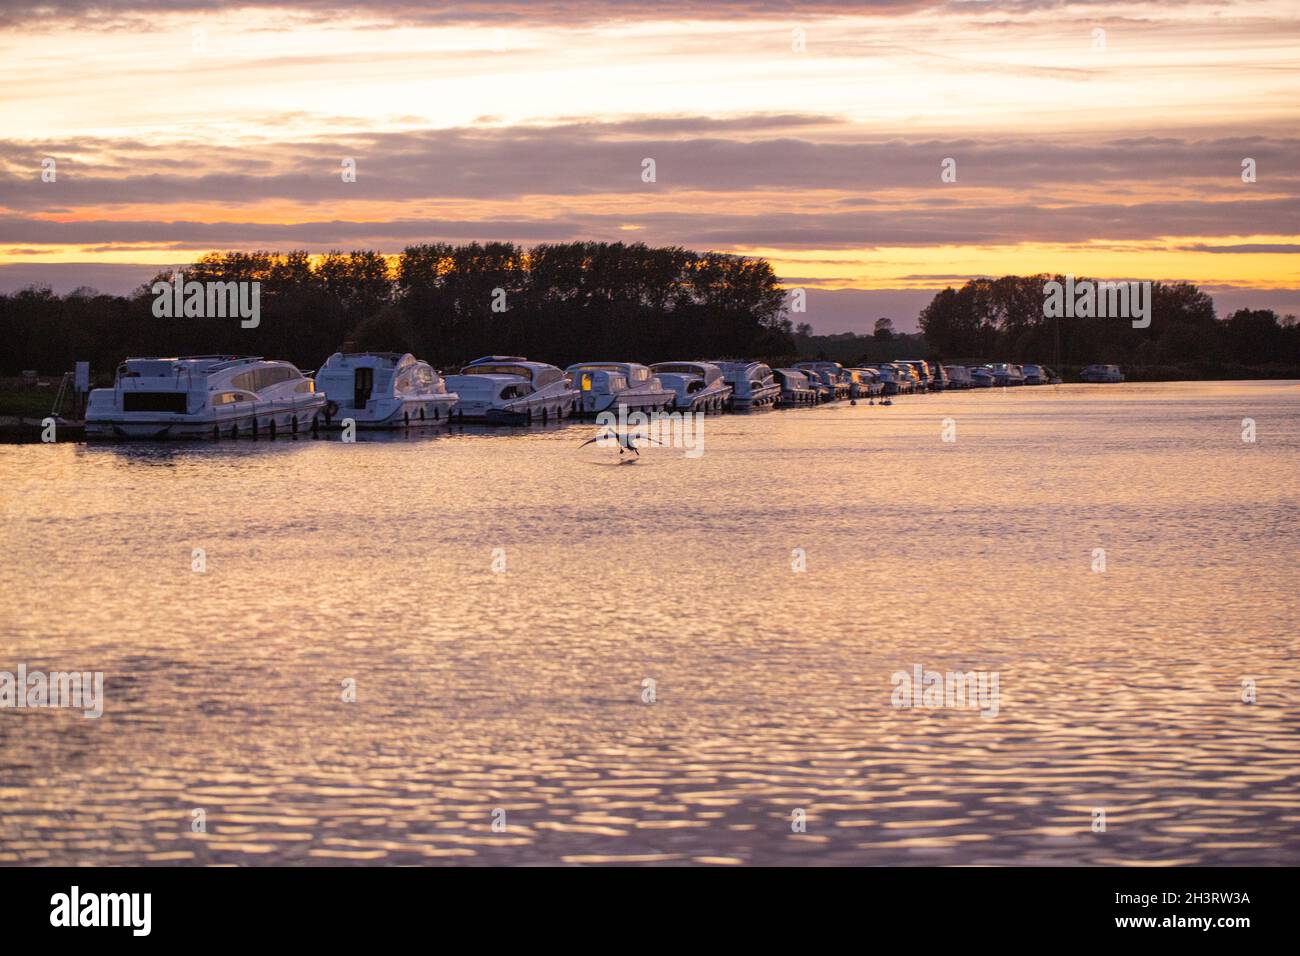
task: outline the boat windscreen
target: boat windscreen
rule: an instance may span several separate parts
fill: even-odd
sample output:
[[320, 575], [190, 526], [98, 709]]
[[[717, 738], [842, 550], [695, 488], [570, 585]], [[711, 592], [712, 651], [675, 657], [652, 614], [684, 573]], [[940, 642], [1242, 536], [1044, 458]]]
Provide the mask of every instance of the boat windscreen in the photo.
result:
[[476, 365], [468, 366], [461, 370], [464, 375], [510, 375], [522, 377], [531, 381], [533, 377], [533, 370], [527, 366], [513, 365]]

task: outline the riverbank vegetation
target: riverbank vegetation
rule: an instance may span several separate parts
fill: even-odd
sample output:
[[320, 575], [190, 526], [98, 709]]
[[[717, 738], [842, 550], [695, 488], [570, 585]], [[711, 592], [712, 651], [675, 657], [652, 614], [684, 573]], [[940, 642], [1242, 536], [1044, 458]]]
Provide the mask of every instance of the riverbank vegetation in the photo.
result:
[[1294, 315], [1281, 316], [1270, 310], [1241, 309], [1219, 320], [1211, 296], [1191, 283], [1151, 283], [1149, 328], [1134, 328], [1130, 319], [1117, 317], [1046, 318], [1045, 314], [1046, 283], [1064, 281], [1062, 276], [1037, 275], [971, 279], [958, 289], [948, 288], [937, 294], [918, 319], [930, 355], [941, 355], [945, 361], [992, 361], [1058, 363], [1063, 371], [1099, 362], [1120, 365], [1130, 380], [1144, 378], [1140, 370], [1147, 370], [1150, 380], [1167, 378], [1292, 377], [1300, 368], [1300, 329]]
[[[54, 380], [77, 361], [90, 361], [94, 382], [106, 384], [125, 355], [258, 354], [286, 359], [309, 371], [338, 349], [411, 351], [446, 370], [484, 354], [520, 354], [561, 366], [583, 359], [605, 358], [646, 362], [697, 357], [751, 357], [786, 366], [802, 358], [827, 358], [850, 366], [919, 357], [957, 365], [1004, 361], [1053, 364], [1066, 378], [1090, 363], [1120, 364], [1129, 380], [1300, 377], [1300, 330], [1294, 318], [1266, 310], [1240, 310], [1220, 320], [1209, 295], [1189, 283], [1152, 284], [1150, 328], [1136, 330], [1126, 318], [1044, 318], [1046, 275], [973, 280], [939, 292], [920, 315], [920, 333], [899, 333], [889, 318], [876, 319], [873, 333], [817, 335], [788, 310], [789, 297], [764, 259], [641, 244], [578, 242], [524, 247], [508, 243], [414, 244], [395, 257], [373, 252], [212, 252], [183, 270], [187, 282], [260, 282], [260, 318], [256, 328], [243, 328], [238, 318], [157, 318], [152, 283], [173, 278], [162, 272], [128, 296], [113, 296], [82, 288], [63, 296], [35, 287], [0, 296], [0, 377], [32, 370]], [[0, 389], [0, 407], [22, 404], [21, 388]]]
[[237, 318], [160, 319], [153, 315], [153, 282], [172, 279], [171, 272], [160, 274], [128, 296], [107, 296], [85, 288], [60, 297], [45, 289], [29, 289], [0, 297], [0, 340], [6, 341], [0, 375], [16, 375], [26, 368], [53, 375], [87, 359], [97, 377], [111, 373], [125, 355], [214, 354], [260, 354], [285, 359], [310, 370], [339, 348], [412, 351], [439, 367], [455, 367], [484, 354], [519, 354], [560, 365], [591, 358], [663, 360], [685, 357], [782, 354], [795, 351], [785, 298], [769, 263], [762, 259], [622, 243], [545, 244], [528, 249], [510, 243], [413, 245], [394, 258], [368, 250], [311, 257], [304, 251], [210, 253], [183, 271], [187, 282], [260, 282], [260, 318], [256, 328], [243, 328]]

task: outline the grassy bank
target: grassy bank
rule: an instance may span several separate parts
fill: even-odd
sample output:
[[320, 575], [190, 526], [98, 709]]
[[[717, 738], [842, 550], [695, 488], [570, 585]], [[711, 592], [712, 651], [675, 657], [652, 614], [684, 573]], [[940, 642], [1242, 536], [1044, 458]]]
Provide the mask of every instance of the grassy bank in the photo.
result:
[[58, 379], [56, 378], [46, 387], [26, 386], [18, 379], [0, 379], [0, 417], [42, 418], [49, 415], [58, 389]]

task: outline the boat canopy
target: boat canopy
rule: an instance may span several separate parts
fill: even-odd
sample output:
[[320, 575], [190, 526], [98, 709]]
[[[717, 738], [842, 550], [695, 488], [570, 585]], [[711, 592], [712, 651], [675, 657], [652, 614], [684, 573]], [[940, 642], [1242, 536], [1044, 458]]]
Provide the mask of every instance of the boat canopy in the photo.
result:
[[461, 369], [461, 375], [479, 375], [512, 376], [525, 379], [533, 384], [536, 389], [544, 388], [562, 380], [564, 375], [558, 368], [542, 363], [531, 362], [525, 359], [506, 357], [490, 357], [477, 360]]
[[652, 374], [648, 367], [634, 363], [610, 362], [583, 362], [571, 366], [566, 371], [570, 373], [581, 371], [602, 371], [620, 374], [625, 376], [629, 382], [638, 383], [649, 381]]

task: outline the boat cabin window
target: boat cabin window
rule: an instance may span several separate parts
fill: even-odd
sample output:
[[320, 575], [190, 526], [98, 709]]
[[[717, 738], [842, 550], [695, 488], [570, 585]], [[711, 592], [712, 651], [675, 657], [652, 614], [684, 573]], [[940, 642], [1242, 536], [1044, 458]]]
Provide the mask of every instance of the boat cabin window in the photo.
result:
[[501, 391], [500, 398], [504, 400], [510, 400], [524, 397], [533, 391], [531, 385], [522, 383], [506, 385]]
[[578, 366], [578, 371], [608, 371], [615, 372], [623, 370], [620, 365], [613, 364], [591, 363], [584, 363]]
[[630, 370], [630, 381], [639, 383], [647, 381], [650, 377], [650, 372], [648, 368], [640, 367], [635, 367]]
[[166, 412], [183, 414], [187, 413], [187, 392], [128, 392], [123, 393], [123, 411], [128, 412]]
[[475, 365], [464, 368], [461, 374], [485, 374], [518, 376], [531, 380], [533, 376], [532, 370], [526, 366], [497, 364], [490, 365]]
[[433, 384], [433, 371], [426, 365], [419, 365], [413, 368], [409, 368], [399, 373], [395, 386], [396, 391], [404, 392], [428, 390]]
[[253, 369], [234, 375], [231, 380], [231, 385], [235, 388], [247, 391], [257, 392], [282, 382], [301, 377], [301, 373], [295, 369], [287, 366], [280, 365]]
[[255, 396], [246, 392], [227, 391], [214, 394], [211, 401], [214, 406], [221, 405], [232, 404], [237, 402], [255, 400]]

